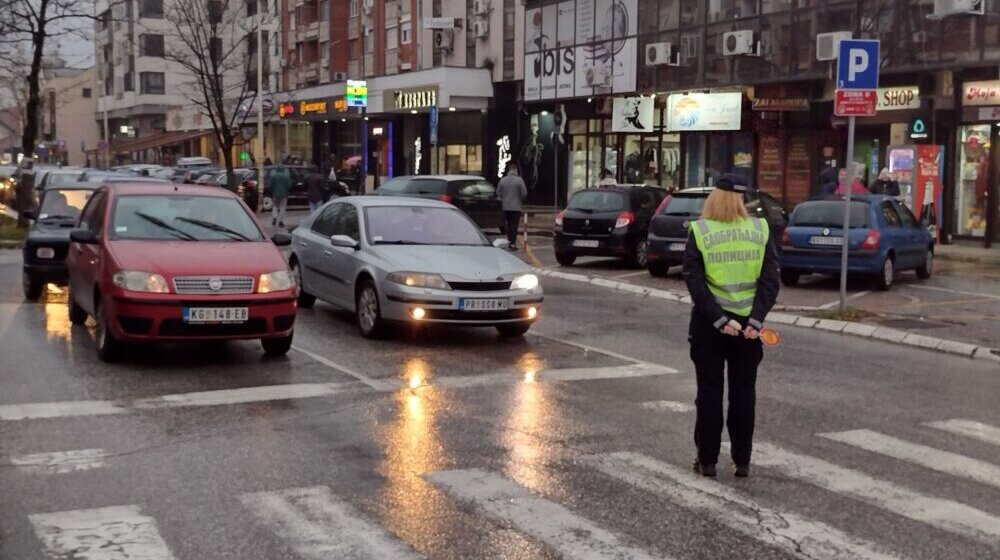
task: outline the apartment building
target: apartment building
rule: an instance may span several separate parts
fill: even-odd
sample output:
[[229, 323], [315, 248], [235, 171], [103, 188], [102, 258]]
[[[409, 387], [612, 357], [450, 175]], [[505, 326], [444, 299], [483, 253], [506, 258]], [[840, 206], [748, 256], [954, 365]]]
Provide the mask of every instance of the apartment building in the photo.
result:
[[35, 150], [39, 157], [39, 162], [81, 166], [88, 162], [87, 150], [96, 147], [100, 138], [98, 125], [94, 118], [97, 106], [97, 97], [94, 91], [97, 84], [97, 67], [91, 67], [86, 69], [75, 69], [63, 68], [46, 70], [41, 90], [42, 105], [39, 114], [39, 140]]

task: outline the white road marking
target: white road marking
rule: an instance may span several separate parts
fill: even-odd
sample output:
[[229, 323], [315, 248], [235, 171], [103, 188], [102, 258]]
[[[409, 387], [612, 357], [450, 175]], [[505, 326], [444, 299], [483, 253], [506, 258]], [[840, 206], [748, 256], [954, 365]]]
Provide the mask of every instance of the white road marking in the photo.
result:
[[650, 410], [675, 412], [682, 413], [692, 412], [696, 410], [695, 406], [691, 404], [677, 401], [652, 401], [642, 403], [643, 407]]
[[324, 365], [354, 378], [372, 388], [379, 391], [392, 391], [406, 386], [402, 381], [393, 379], [385, 380], [372, 378], [353, 369], [333, 361], [323, 356], [297, 346], [292, 346], [293, 349], [303, 354]]
[[988, 485], [1000, 488], [1000, 467], [972, 458], [922, 445], [909, 442], [870, 430], [860, 429], [843, 432], [819, 434], [819, 436], [931, 469], [940, 472], [965, 478]]
[[845, 495], [898, 515], [948, 531], [968, 536], [995, 545], [1000, 541], [1000, 517], [954, 501], [927, 496], [883, 480], [812, 457], [787, 451], [769, 443], [754, 442], [754, 464], [773, 469], [785, 475], [830, 491]]
[[925, 423], [924, 425], [954, 434], [972, 438], [991, 444], [1000, 446], [1000, 428], [983, 423], [975, 421], [963, 419], [950, 419], [952, 420], [938, 421]]
[[[851, 295], [847, 297], [845, 301], [851, 301], [866, 296], [872, 292], [869, 290], [865, 290]], [[840, 299], [820, 306], [816, 309], [825, 310], [832, 309], [840, 304]]]
[[637, 271], [626, 273], [614, 275], [609, 278], [613, 279], [620, 279], [633, 277], [643, 275], [649, 275], [649, 273], [646, 269], [641, 271]]
[[0, 405], [0, 420], [17, 420], [51, 418], [119, 414], [126, 413], [127, 409], [112, 401], [94, 401], [75, 401], [40, 403]]
[[103, 449], [82, 449], [67, 451], [32, 454], [11, 458], [10, 462], [21, 470], [36, 474], [62, 474], [73, 472], [90, 470], [100, 468], [105, 465], [103, 458], [106, 454]]
[[[593, 352], [616, 358], [630, 363], [641, 364], [663, 368], [667, 367], [656, 364], [600, 348], [582, 343], [541, 333], [536, 330], [532, 330], [530, 334], [535, 336], [584, 350], [588, 352]], [[677, 370], [671, 370], [676, 374]]]
[[686, 508], [705, 512], [713, 520], [771, 546], [775, 546], [794, 556], [813, 559], [865, 558], [870, 559], [888, 559], [896, 557], [880, 551], [878, 545], [861, 539], [857, 539], [829, 525], [811, 520], [790, 512], [784, 512], [763, 507], [750, 497], [743, 495], [733, 488], [695, 475], [688, 470], [636, 453], [623, 452], [585, 457], [583, 461], [609, 476]]
[[102, 508], [29, 515], [29, 519], [49, 558], [91, 560], [175, 560], [158, 531], [154, 519], [142, 514], [137, 506], [112, 506]]
[[354, 507], [340, 499], [326, 486], [315, 486], [268, 492], [245, 494], [238, 499], [267, 526], [290, 544], [295, 551], [305, 558], [323, 560], [334, 558], [380, 559], [415, 559], [419, 557], [409, 546], [393, 537], [380, 527], [369, 521]]
[[658, 558], [640, 549], [629, 546], [614, 534], [558, 504], [540, 497], [500, 474], [482, 469], [440, 471], [423, 475], [429, 480], [457, 499], [470, 502], [490, 515], [512, 524], [520, 531], [548, 545], [568, 558], [587, 560], [616, 560], [633, 559], [640, 560]]
[[966, 291], [919, 284], [908, 284], [904, 287], [926, 290], [958, 294], [962, 295], [975, 296], [990, 299], [995, 299], [1000, 300], [1000, 296], [994, 294], [990, 294]]

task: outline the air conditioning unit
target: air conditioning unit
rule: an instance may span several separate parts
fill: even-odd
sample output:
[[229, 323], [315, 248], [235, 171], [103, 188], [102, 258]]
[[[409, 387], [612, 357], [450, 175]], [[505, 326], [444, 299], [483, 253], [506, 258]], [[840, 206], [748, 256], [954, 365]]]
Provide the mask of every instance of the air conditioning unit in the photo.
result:
[[661, 65], [676, 66], [680, 66], [680, 56], [678, 51], [672, 43], [668, 42], [648, 43], [645, 48], [646, 55], [645, 56], [646, 66], [656, 66]]
[[332, 76], [333, 81], [338, 82], [342, 82], [347, 80], [347, 73], [345, 72], [334, 72], [333, 71]]
[[374, 6], [374, 0], [362, 0], [363, 14], [370, 15], [373, 10]]
[[489, 21], [478, 21], [473, 23], [473, 33], [476, 38], [484, 39], [488, 37], [489, 33]]
[[585, 79], [588, 87], [606, 87], [610, 86], [611, 76], [606, 66], [600, 65], [598, 66], [590, 66], [585, 69]]
[[723, 43], [722, 48], [724, 56], [733, 56], [744, 55], [759, 56], [759, 42], [755, 39], [753, 30], [737, 30], [739, 31], [726, 32], [723, 36]]
[[435, 49], [442, 51], [451, 52], [453, 45], [453, 31], [449, 29], [435, 29], [433, 35], [433, 45]]
[[954, 15], [983, 15], [985, 12], [985, 0], [934, 0], [934, 9], [932, 17], [937, 18], [941, 18]]
[[473, 5], [473, 13], [476, 15], [488, 15], [490, 8], [490, 0], [474, 0]]
[[822, 61], [836, 60], [839, 55], [840, 42], [843, 40], [848, 40], [852, 38], [852, 33], [848, 31], [840, 31], [836, 32], [823, 33], [816, 36], [816, 59]]
[[373, 27], [370, 25], [366, 25], [363, 30], [364, 36], [370, 36], [373, 31]]

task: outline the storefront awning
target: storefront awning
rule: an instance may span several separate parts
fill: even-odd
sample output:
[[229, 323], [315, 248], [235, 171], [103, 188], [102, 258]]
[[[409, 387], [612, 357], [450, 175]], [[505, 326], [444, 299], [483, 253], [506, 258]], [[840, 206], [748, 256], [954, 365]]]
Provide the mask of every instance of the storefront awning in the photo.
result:
[[110, 148], [110, 152], [118, 154], [123, 153], [132, 153], [140, 151], [178, 144], [187, 141], [197, 139], [213, 133], [210, 131], [173, 131], [169, 132], [165, 132], [150, 136], [127, 141], [113, 143]]

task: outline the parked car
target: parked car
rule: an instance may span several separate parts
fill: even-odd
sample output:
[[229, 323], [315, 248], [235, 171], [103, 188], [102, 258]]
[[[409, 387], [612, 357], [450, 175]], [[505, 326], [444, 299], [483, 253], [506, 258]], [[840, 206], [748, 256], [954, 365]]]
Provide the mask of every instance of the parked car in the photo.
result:
[[204, 167], [211, 167], [214, 165], [212, 160], [206, 157], [180, 157], [177, 161], [176, 167], [180, 169], [190, 169]]
[[[875, 195], [853, 197], [850, 210], [850, 231], [848, 237], [848, 272], [872, 276], [880, 290], [889, 290], [893, 283], [895, 273], [902, 270], [915, 270], [920, 279], [930, 278], [933, 269], [934, 241], [925, 224], [918, 221], [908, 208], [891, 197]], [[841, 266], [841, 252], [844, 241], [843, 222], [846, 199], [829, 197], [805, 201], [795, 208], [782, 237], [780, 256], [782, 282], [786, 285], [795, 285], [803, 274], [818, 273], [839, 273]]]
[[530, 266], [497, 246], [492, 245], [466, 214], [444, 202], [413, 198], [373, 197], [346, 197], [329, 202], [303, 222], [292, 234], [294, 242], [290, 263], [298, 288], [298, 306], [308, 308], [318, 298], [354, 312], [362, 336], [379, 337], [389, 324], [441, 324], [496, 328], [502, 336], [520, 336], [527, 332], [541, 309], [544, 294]]
[[[674, 192], [661, 203], [650, 223], [648, 239], [647, 268], [652, 276], [665, 276], [671, 266], [681, 265], [686, 247], [690, 223], [700, 218], [706, 201], [714, 187], [699, 187]], [[752, 190], [744, 195], [745, 204], [748, 214], [752, 217], [762, 218], [768, 222], [772, 237], [777, 244], [787, 223], [787, 213], [782, 207], [780, 203], [768, 194], [756, 190]]]
[[266, 355], [285, 355], [291, 346], [296, 309], [294, 280], [277, 245], [288, 245], [292, 239], [285, 233], [274, 234], [273, 244], [234, 194], [226, 190], [169, 184], [164, 185], [117, 183], [99, 188], [83, 209], [77, 227], [70, 232], [71, 244], [67, 260], [69, 283], [69, 321], [81, 325], [89, 315], [96, 319], [96, 345], [101, 360], [117, 361], [127, 343], [213, 339], [261, 339]]
[[111, 171], [136, 176], [147, 176], [156, 171], [163, 168], [163, 166], [156, 164], [129, 164], [125, 165], [117, 166], [111, 168]]
[[392, 178], [375, 190], [374, 194], [382, 196], [401, 196], [437, 200], [449, 203], [463, 211], [482, 229], [503, 229], [504, 223], [501, 201], [496, 197], [496, 189], [484, 177], [469, 175], [441, 175], [439, 176], [407, 176]]
[[50, 170], [39, 178], [36, 175], [35, 189], [42, 191], [48, 188], [63, 186], [67, 184], [79, 181], [81, 176], [86, 170], [82, 168], [72, 167], [65, 167]]
[[[284, 165], [291, 175], [292, 183], [287, 202], [288, 207], [299, 206], [308, 206], [308, 197], [305, 181], [310, 169], [306, 166]], [[257, 188], [258, 172], [256, 168], [238, 168], [233, 172], [240, 172], [243, 178], [240, 184], [240, 192], [248, 206], [252, 209], [257, 209]], [[324, 201], [335, 197], [346, 196], [350, 194], [348, 188], [344, 183], [325, 178]], [[263, 210], [270, 211], [273, 204], [269, 179], [273, 170], [277, 166], [266, 166], [264, 170], [265, 178], [263, 205]]]
[[645, 267], [647, 262], [648, 228], [655, 211], [667, 194], [663, 188], [643, 185], [618, 185], [580, 190], [573, 194], [564, 210], [557, 215], [555, 222], [554, 246], [556, 259], [563, 266], [572, 266], [579, 256], [600, 256], [621, 257], [630, 267]]
[[9, 205], [13, 205], [15, 188], [17, 183], [15, 175], [17, 170], [16, 166], [0, 166], [0, 204]]
[[85, 183], [77, 183], [61, 187], [49, 188], [41, 194], [38, 209], [24, 214], [33, 222], [27, 234], [23, 249], [22, 285], [25, 298], [30, 301], [35, 301], [40, 297], [47, 283], [62, 285], [67, 284], [66, 267], [66, 258], [70, 242], [70, 233], [79, 216], [82, 209], [93, 193], [96, 186]]

